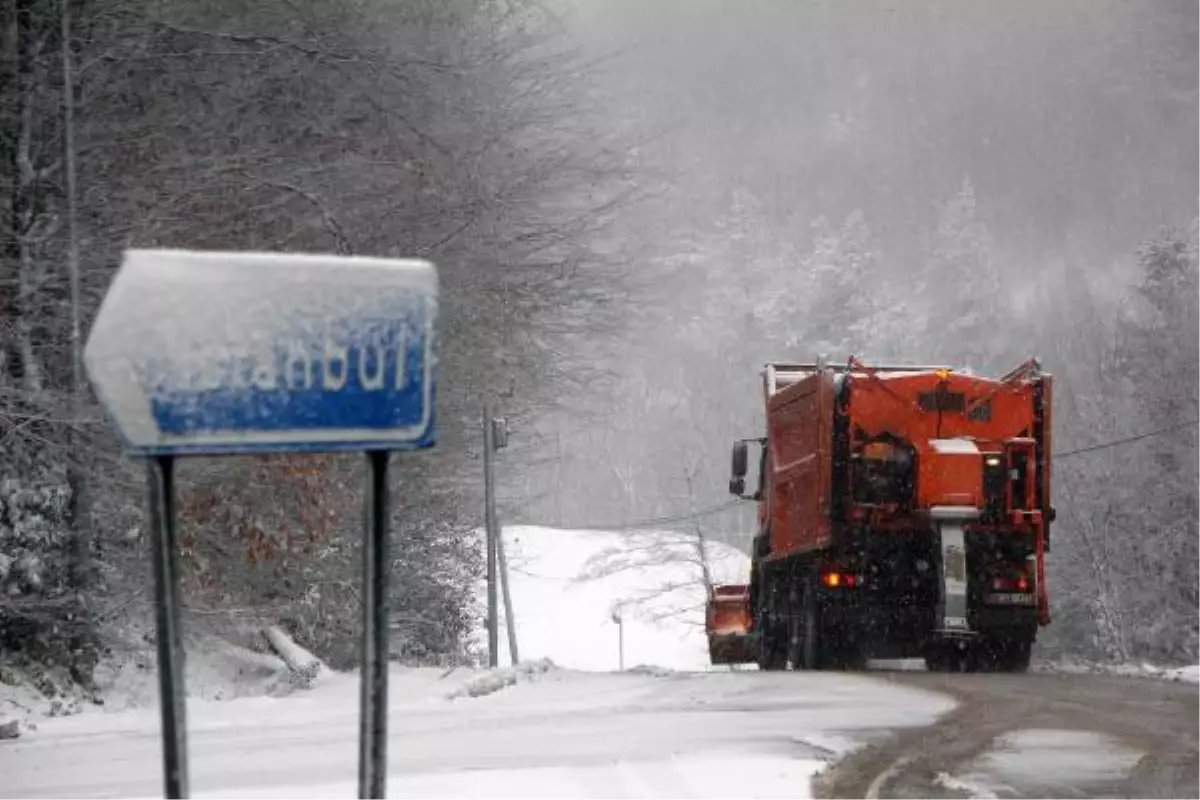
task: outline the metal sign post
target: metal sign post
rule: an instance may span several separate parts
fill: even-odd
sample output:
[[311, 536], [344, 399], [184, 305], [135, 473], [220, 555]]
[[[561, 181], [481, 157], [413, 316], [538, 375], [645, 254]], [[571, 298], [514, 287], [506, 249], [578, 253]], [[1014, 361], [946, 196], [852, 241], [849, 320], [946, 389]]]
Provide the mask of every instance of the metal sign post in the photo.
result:
[[360, 741], [359, 774], [360, 797], [384, 797], [386, 780], [388, 671], [389, 650], [388, 639], [388, 572], [390, 561], [388, 550], [388, 453], [377, 451], [368, 454], [369, 481], [365, 499], [365, 524], [366, 536], [363, 549], [363, 635], [360, 699]]
[[618, 651], [619, 671], [624, 672], [624, 648], [623, 625], [624, 620], [623, 613], [623, 604], [618, 604], [614, 609], [611, 616], [613, 621], [618, 626]]
[[369, 470], [364, 508], [362, 661], [360, 707], [359, 797], [385, 797], [387, 764], [389, 516], [388, 465], [389, 452], [435, 446], [435, 331], [438, 292], [436, 267], [425, 261], [315, 255], [129, 249], [96, 318], [83, 355], [89, 378], [120, 434], [128, 454], [148, 458], [165, 797], [189, 797], [179, 564], [175, 530], [174, 467], [177, 456], [365, 451]]
[[189, 785], [187, 763], [185, 674], [182, 638], [179, 563], [175, 519], [174, 457], [169, 455], [152, 458], [148, 466], [152, 556], [156, 599], [157, 656], [162, 735], [165, 796], [173, 798], [187, 797]]

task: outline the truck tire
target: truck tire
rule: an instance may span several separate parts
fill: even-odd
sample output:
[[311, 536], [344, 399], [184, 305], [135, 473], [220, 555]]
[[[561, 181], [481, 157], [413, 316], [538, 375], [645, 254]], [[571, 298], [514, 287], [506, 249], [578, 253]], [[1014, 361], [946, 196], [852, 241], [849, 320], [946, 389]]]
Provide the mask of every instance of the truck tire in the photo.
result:
[[807, 574], [802, 585], [800, 625], [802, 625], [799, 663], [804, 670], [817, 670], [826, 667], [821, 632], [821, 620], [819, 596], [816, 590], [817, 582], [814, 574]]
[[974, 666], [976, 671], [993, 672], [1021, 673], [1029, 670], [1032, 648], [1032, 641], [1024, 638], [1017, 639], [998, 639], [983, 643], [976, 655]]
[[1003, 663], [1004, 671], [1012, 673], [1020, 673], [1027, 672], [1030, 665], [1032, 650], [1032, 640], [1016, 640], [1008, 643], [1004, 651], [1004, 659]]
[[794, 579], [790, 583], [786, 613], [787, 625], [786, 624], [787, 638], [786, 653], [787, 669], [794, 670], [801, 669], [802, 661], [802, 645], [804, 634], [802, 608]]
[[767, 578], [763, 576], [761, 589], [758, 594], [758, 606], [756, 610], [755, 627], [757, 634], [756, 659], [759, 669], [763, 671], [777, 671], [785, 668], [787, 656], [785, 643], [780, 639], [780, 627], [770, 613], [769, 602], [770, 588], [767, 584]]
[[760, 624], [759, 628], [760, 632], [757, 641], [757, 661], [759, 669], [763, 671], [778, 671], [786, 668], [786, 648], [780, 640], [777, 627], [769, 624]]
[[866, 669], [867, 661], [863, 649], [858, 642], [842, 633], [835, 638], [830, 635], [834, 632], [826, 629], [823, 635], [822, 647], [825, 653], [827, 665], [838, 670], [849, 671], [861, 671]]
[[924, 658], [927, 670], [931, 672], [964, 672], [971, 666], [973, 659], [973, 654], [969, 651], [961, 649], [951, 642], [936, 642], [928, 645], [925, 651]]

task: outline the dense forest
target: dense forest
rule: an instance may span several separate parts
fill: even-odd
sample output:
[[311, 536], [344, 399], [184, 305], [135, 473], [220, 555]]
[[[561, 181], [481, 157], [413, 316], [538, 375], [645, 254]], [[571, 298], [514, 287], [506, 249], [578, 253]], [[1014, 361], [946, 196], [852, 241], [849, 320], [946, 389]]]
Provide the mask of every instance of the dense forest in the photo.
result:
[[[713, 2], [419, 0], [334, 3], [323, 0], [4, 0], [0, 27], [0, 657], [70, 666], [81, 682], [127, 621], [150, 613], [143, 466], [124, 457], [73, 358], [126, 246], [316, 251], [426, 257], [438, 263], [443, 292], [439, 447], [396, 460], [394, 599], [401, 658], [461, 658], [477, 614], [472, 588], [481, 566], [470, 533], [482, 523], [481, 401], [492, 398], [513, 429], [498, 466], [502, 521], [603, 528], [683, 519], [712, 537], [747, 545], [753, 516], [724, 493], [729, 442], [761, 425], [756, 369], [769, 358], [848, 357], [949, 361], [986, 373], [1036, 354], [1057, 378], [1055, 529], [1050, 576], [1056, 615], [1043, 650], [1116, 659], [1196, 660], [1197, 622], [1197, 8], [1188, 2], [751, 2], [735, 11]], [[354, 662], [362, 463], [353, 457], [201, 460], [182, 466], [180, 500], [189, 623], [229, 635], [274, 621], [338, 667]]]
[[[473, 617], [471, 577], [478, 573], [478, 555], [462, 536], [479, 523], [479, 405], [486, 392], [502, 393], [514, 413], [558, 401], [555, 342], [576, 333], [575, 319], [598, 331], [613, 326], [612, 295], [600, 280], [607, 256], [594, 245], [615, 209], [639, 194], [609, 131], [598, 120], [586, 61], [563, 33], [559, 19], [532, 2], [268, 3], [14, 0], [3, 5], [2, 148], [3, 272], [0, 295], [0, 558], [2, 651], [75, 665], [83, 677], [109, 627], [150, 610], [143, 467], [121, 456], [111, 429], [84, 385], [73, 382], [70, 252], [79, 253], [78, 313], [85, 332], [126, 246], [315, 251], [426, 257], [439, 264], [443, 289], [439, 448], [397, 461], [395, 600], [399, 654], [415, 658], [460, 653]], [[196, 623], [236, 632], [251, 619], [276, 619], [337, 667], [354, 661], [362, 465], [354, 458], [205, 459], [182, 464], [179, 504], [187, 605]], [[63, 108], [68, 90], [74, 103], [70, 145]], [[63, 8], [74, 18], [64, 41]]]

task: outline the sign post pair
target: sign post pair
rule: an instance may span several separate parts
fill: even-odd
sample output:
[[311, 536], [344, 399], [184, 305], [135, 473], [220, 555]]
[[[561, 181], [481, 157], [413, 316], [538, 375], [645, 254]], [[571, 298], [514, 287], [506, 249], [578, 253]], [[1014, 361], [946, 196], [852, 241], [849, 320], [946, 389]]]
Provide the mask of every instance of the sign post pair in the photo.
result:
[[368, 469], [364, 508], [362, 656], [360, 707], [359, 797], [381, 798], [385, 795], [387, 763], [389, 516], [388, 466], [390, 451], [426, 449], [435, 444], [436, 326], [438, 292], [436, 267], [425, 261], [318, 255], [130, 249], [102, 304], [85, 349], [85, 365], [94, 390], [118, 428], [127, 454], [148, 459], [165, 797], [189, 796], [180, 585], [174, 482], [176, 457], [364, 451]]

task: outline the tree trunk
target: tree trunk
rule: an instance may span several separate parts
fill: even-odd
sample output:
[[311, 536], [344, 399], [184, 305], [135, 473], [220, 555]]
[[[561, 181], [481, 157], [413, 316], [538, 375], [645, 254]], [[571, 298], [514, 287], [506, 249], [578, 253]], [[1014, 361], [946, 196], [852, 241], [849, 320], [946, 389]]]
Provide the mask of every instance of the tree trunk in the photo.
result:
[[714, 591], [714, 584], [711, 572], [710, 562], [707, 556], [706, 539], [702, 531], [701, 527], [698, 522], [695, 526], [696, 544], [697, 553], [700, 564], [703, 584], [705, 589], [706, 598], [712, 598]]
[[272, 649], [284, 662], [291, 672], [299, 674], [311, 673], [315, 676], [325, 670], [325, 666], [321, 660], [296, 643], [280, 628], [276, 626], [271, 626], [263, 629], [263, 635]]
[[17, 0], [15, 25], [16, 29], [15, 46], [16, 87], [19, 105], [14, 153], [12, 159], [14, 185], [11, 199], [10, 232], [6, 242], [7, 260], [15, 263], [17, 275], [17, 290], [14, 327], [15, 349], [21, 367], [21, 386], [25, 394], [31, 398], [43, 390], [42, 371], [37, 360], [34, 340], [38, 279], [33, 249], [37, 241], [40, 218], [38, 196], [39, 174], [34, 162], [34, 106], [39, 84], [38, 58], [46, 38], [34, 29], [33, 8], [27, 0]]
[[90, 445], [82, 435], [85, 386], [83, 376], [80, 318], [80, 276], [77, 219], [77, 199], [74, 116], [74, 78], [70, 10], [70, 0], [61, 0], [61, 45], [63, 96], [63, 163], [65, 168], [68, 233], [68, 258], [71, 316], [71, 426], [68, 433], [67, 479], [69, 491], [67, 519], [72, 534], [68, 581], [80, 602], [76, 612], [79, 626], [77, 635], [72, 643], [72, 652], [77, 653], [74, 668], [76, 680], [90, 687], [98, 653], [96, 632], [88, 609], [91, 605], [88, 599], [93, 577], [92, 559], [93, 535], [91, 500], [86, 469], [81, 462]]
[[[17, 274], [20, 260], [19, 240], [22, 211], [19, 195], [19, 164], [17, 143], [24, 88], [22, 48], [26, 24], [22, 22], [27, 11], [27, 3], [18, 0], [14, 7], [7, 7], [3, 20], [4, 26], [0, 40], [0, 135], [0, 154], [3, 158], [0, 175], [8, 176], [7, 194], [0, 202], [4, 213], [3, 232], [0, 236], [0, 263], [4, 273], [11, 276]], [[21, 375], [15, 331], [0, 327], [0, 332], [9, 334], [0, 345], [0, 365], [4, 370], [4, 377], [16, 381]], [[0, 320], [16, 320], [18, 316], [18, 287], [7, 282], [0, 282]]]

